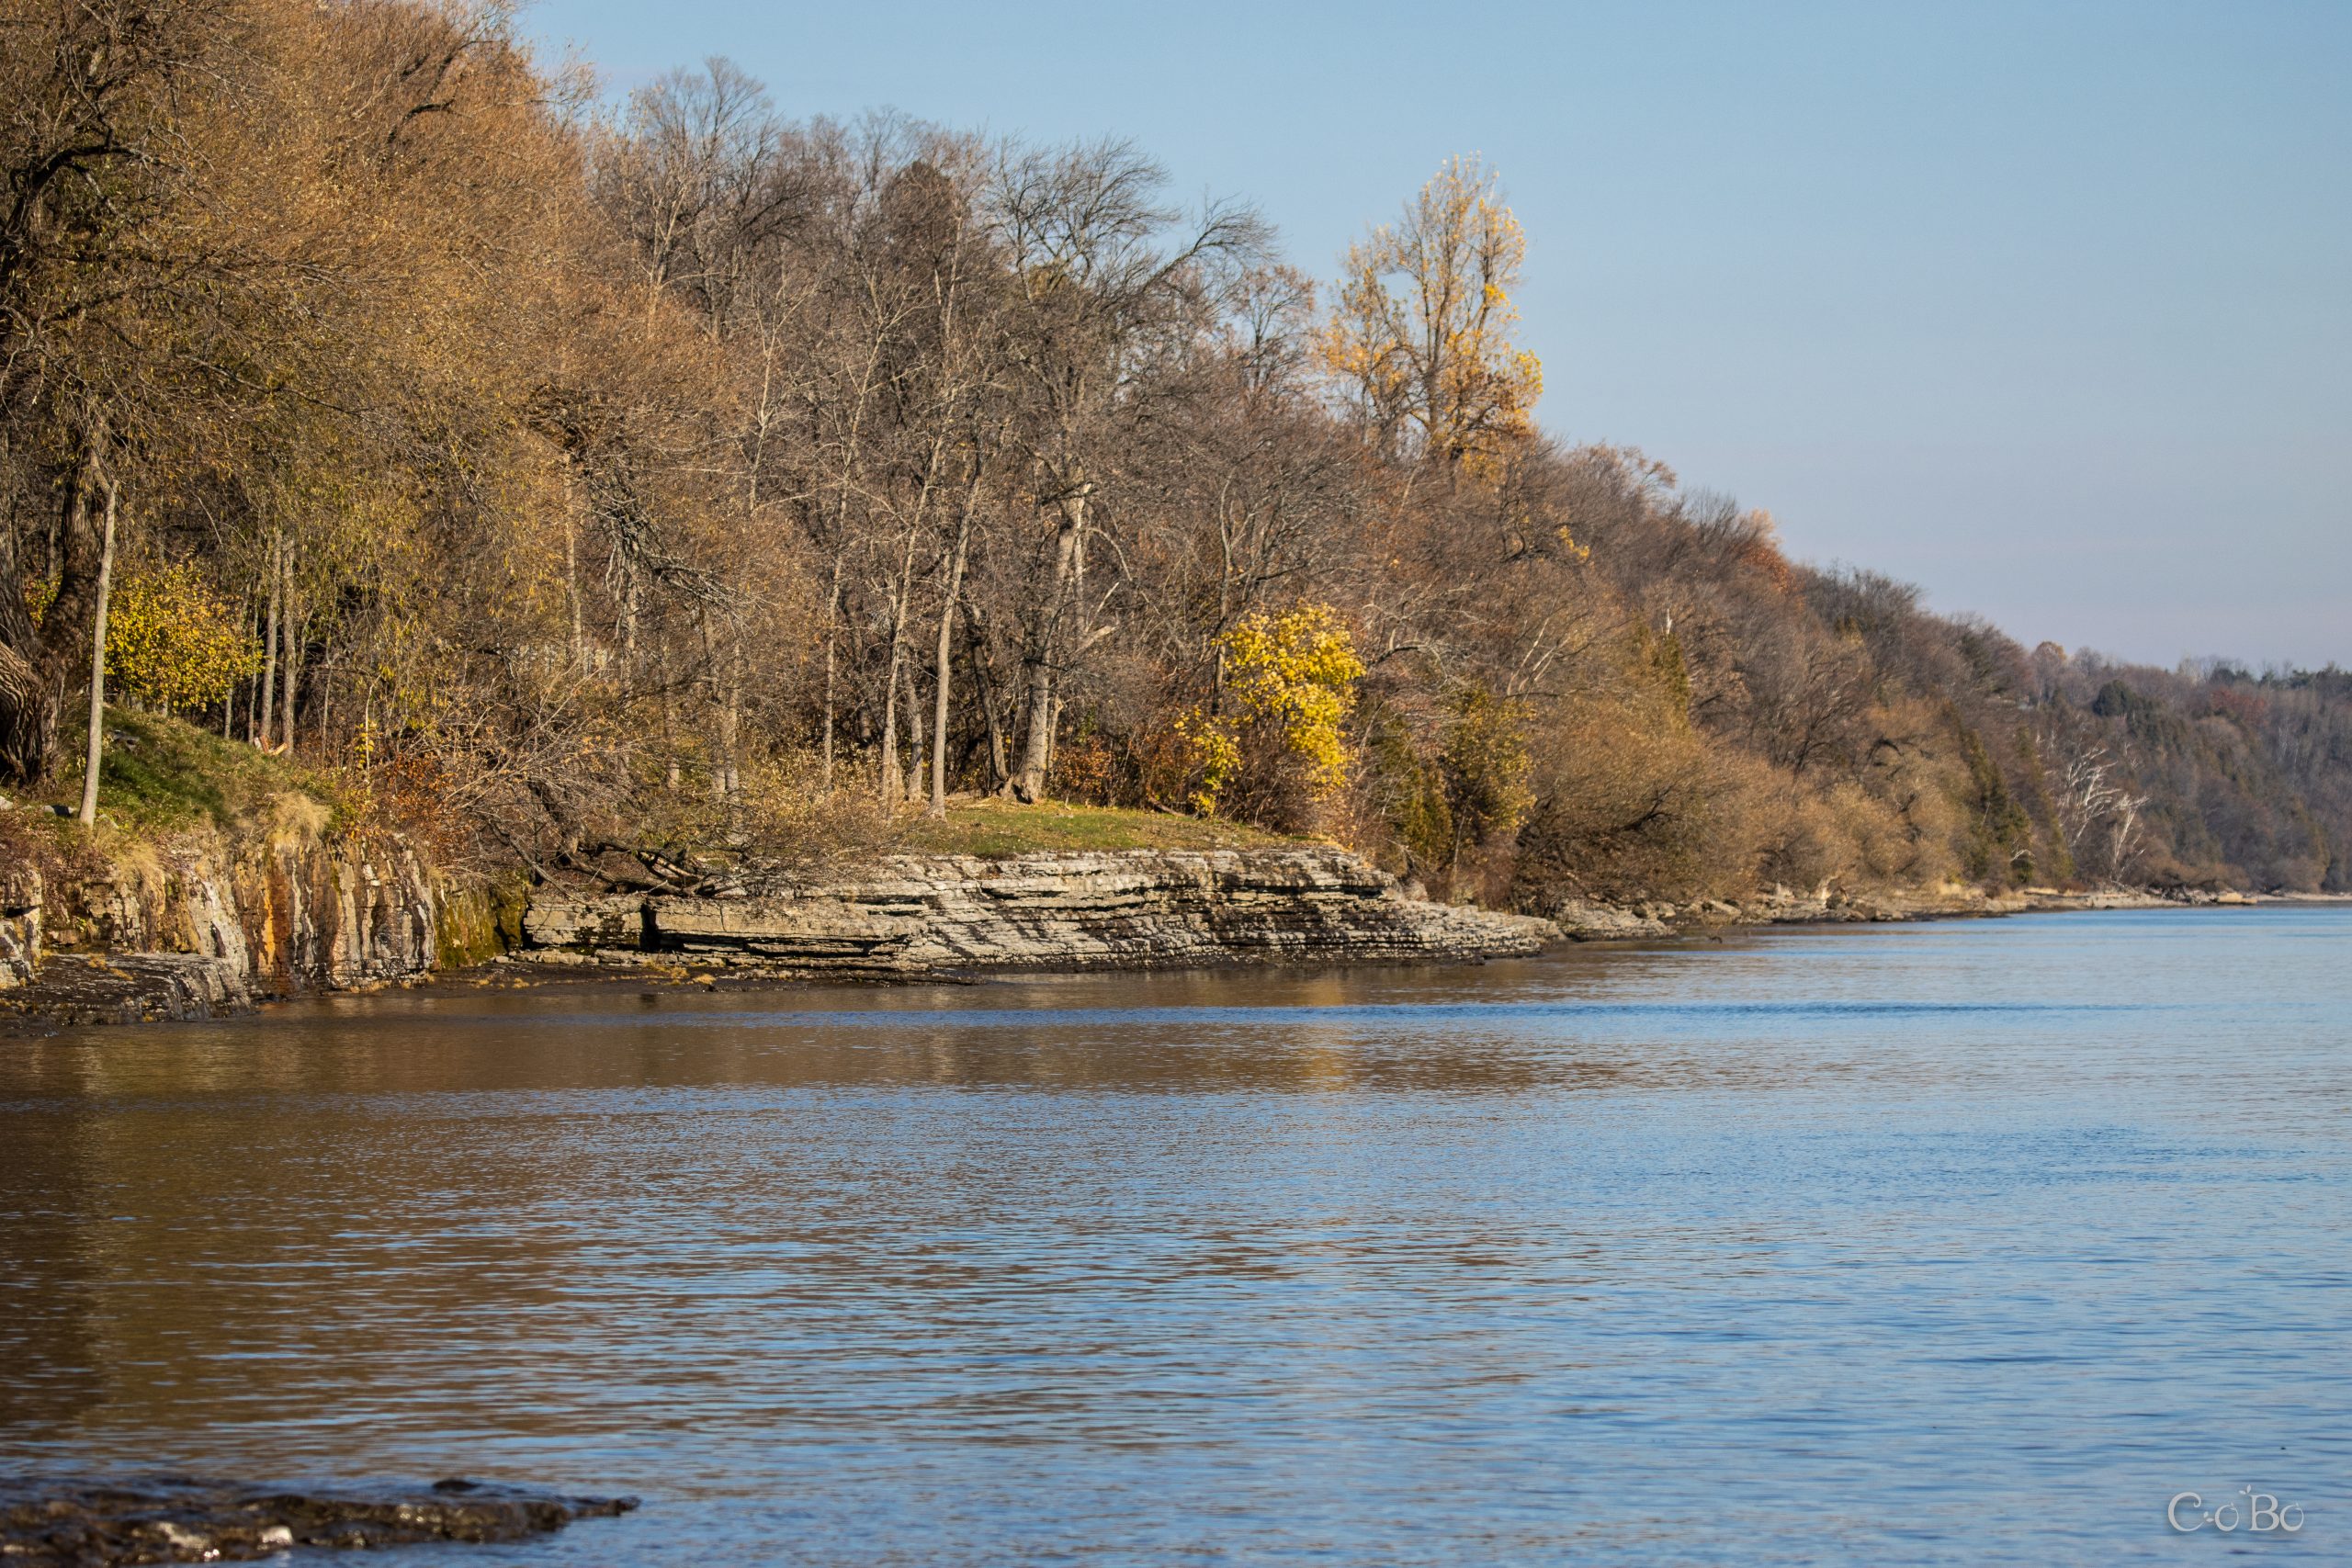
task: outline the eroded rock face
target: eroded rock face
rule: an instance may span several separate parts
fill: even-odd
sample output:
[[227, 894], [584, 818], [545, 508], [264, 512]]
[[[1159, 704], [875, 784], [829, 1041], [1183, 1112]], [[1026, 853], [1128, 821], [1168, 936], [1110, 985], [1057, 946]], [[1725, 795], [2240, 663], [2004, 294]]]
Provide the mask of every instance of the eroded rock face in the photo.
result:
[[312, 842], [251, 846], [233, 851], [213, 844], [190, 844], [165, 851], [153, 866], [118, 873], [109, 882], [54, 891], [47, 937], [53, 949], [95, 945], [115, 952], [186, 953], [216, 959], [259, 995], [348, 987], [424, 972], [435, 964], [435, 891], [428, 868], [404, 845], [372, 848]]
[[107, 875], [44, 888], [31, 874], [0, 883], [0, 1011], [56, 1024], [201, 1019], [252, 1010], [254, 999], [310, 990], [360, 987], [424, 974], [435, 967], [447, 896], [419, 856], [407, 847], [291, 842], [232, 845], [197, 839], [164, 846], [150, 859], [113, 869]]
[[183, 1477], [156, 1477], [122, 1483], [33, 1478], [0, 1482], [0, 1562], [96, 1568], [126, 1564], [255, 1560], [303, 1547], [370, 1549], [429, 1541], [504, 1542], [558, 1529], [575, 1518], [616, 1516], [637, 1507], [637, 1499], [560, 1496], [449, 1479], [418, 1490], [287, 1492]]
[[837, 875], [744, 872], [686, 892], [614, 892], [595, 885], [539, 889], [524, 918], [525, 942], [544, 955], [642, 964], [650, 957], [788, 971], [885, 976], [978, 970], [1185, 967], [1238, 963], [1462, 960], [1533, 953], [1558, 932], [1549, 921], [1411, 899], [1385, 874], [1341, 850], [1307, 847], [1288, 850], [1030, 854], [999, 861], [955, 856], [891, 856], [871, 870]]
[[[688, 888], [623, 887], [592, 876], [537, 889], [521, 919], [526, 954], [548, 962], [721, 965], [746, 975], [900, 977], [987, 970], [1193, 967], [1235, 964], [1464, 961], [1536, 953], [1561, 931], [1549, 920], [1427, 902], [1359, 858], [1333, 848], [1040, 854], [998, 860], [934, 855], [893, 856], [864, 870], [820, 875], [744, 866], [718, 873]], [[33, 983], [0, 994], [0, 1011], [47, 1025], [214, 1017], [300, 990], [356, 987], [426, 973], [440, 961], [455, 902], [412, 852], [312, 846], [187, 851], [104, 883], [51, 890], [49, 908], [32, 908], [25, 947], [39, 943], [46, 913], [50, 953]]]
[[38, 872], [29, 866], [0, 867], [0, 991], [29, 983], [40, 962], [44, 930], [41, 911], [44, 897], [43, 880]]

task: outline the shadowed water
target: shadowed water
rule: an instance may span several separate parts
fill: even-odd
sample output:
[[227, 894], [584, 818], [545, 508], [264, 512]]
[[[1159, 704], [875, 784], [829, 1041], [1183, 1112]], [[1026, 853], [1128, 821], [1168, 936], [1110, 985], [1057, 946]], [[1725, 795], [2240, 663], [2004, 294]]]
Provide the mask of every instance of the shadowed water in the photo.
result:
[[[488, 990], [316, 1002], [229, 1024], [0, 1042], [0, 1471], [177, 1468], [283, 1480], [468, 1475], [645, 1495], [644, 1512], [522, 1546], [412, 1551], [409, 1562], [852, 1564], [2191, 1562], [2245, 1548], [2313, 1563], [2352, 1557], [2352, 908], [2068, 915], [1767, 936], [1454, 969], [1033, 979], [963, 987], [640, 995], [626, 989]], [[2165, 1500], [2191, 1488], [2216, 1505], [2250, 1483], [2305, 1510], [2295, 1537], [2170, 1533]]]

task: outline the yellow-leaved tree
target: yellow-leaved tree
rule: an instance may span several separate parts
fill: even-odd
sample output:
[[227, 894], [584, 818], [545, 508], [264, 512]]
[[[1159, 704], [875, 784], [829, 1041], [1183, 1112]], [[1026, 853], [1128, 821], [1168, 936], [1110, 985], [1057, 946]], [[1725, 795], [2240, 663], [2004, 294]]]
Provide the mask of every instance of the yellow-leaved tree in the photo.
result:
[[181, 562], [128, 573], [113, 593], [109, 612], [107, 660], [109, 674], [134, 696], [169, 710], [220, 701], [237, 680], [258, 671], [261, 662], [260, 648], [235, 611], [193, 567]]
[[1394, 223], [1375, 226], [1349, 250], [1338, 300], [1320, 345], [1325, 367], [1363, 405], [1375, 429], [1402, 450], [1479, 469], [1532, 432], [1532, 409], [1542, 391], [1541, 363], [1511, 341], [1519, 318], [1509, 293], [1519, 282], [1526, 248], [1524, 231], [1500, 196], [1497, 175], [1473, 155], [1450, 158]]
[[1347, 627], [1329, 605], [1308, 604], [1279, 615], [1251, 614], [1219, 638], [1223, 690], [1222, 711], [1214, 718], [1190, 714], [1178, 726], [1193, 754], [1195, 781], [1188, 800], [1196, 812], [1235, 815], [1290, 831], [1312, 827], [1321, 811], [1347, 787], [1351, 759], [1345, 728], [1364, 669]]

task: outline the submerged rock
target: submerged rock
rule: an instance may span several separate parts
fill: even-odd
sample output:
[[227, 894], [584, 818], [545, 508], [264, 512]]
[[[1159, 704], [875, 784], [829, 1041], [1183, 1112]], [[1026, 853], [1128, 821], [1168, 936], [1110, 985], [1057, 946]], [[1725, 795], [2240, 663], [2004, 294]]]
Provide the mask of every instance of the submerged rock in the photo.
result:
[[122, 1483], [30, 1478], [0, 1481], [0, 1560], [9, 1563], [107, 1568], [114, 1565], [260, 1559], [301, 1547], [368, 1549], [430, 1541], [508, 1541], [558, 1529], [575, 1518], [616, 1516], [637, 1507], [637, 1499], [560, 1496], [462, 1480], [441, 1480], [426, 1489], [285, 1491], [184, 1477], [154, 1477]]
[[62, 954], [53, 957], [28, 982], [0, 995], [0, 1016], [13, 1015], [53, 1025], [71, 1025], [196, 1020], [253, 1012], [254, 1004], [243, 976], [233, 966], [212, 956], [181, 953], [120, 953], [107, 954]]
[[1573, 899], [1563, 902], [1555, 912], [1554, 920], [1561, 931], [1576, 941], [1600, 941], [1667, 937], [1673, 934], [1673, 929], [1648, 906], [1629, 909], [1590, 901]]

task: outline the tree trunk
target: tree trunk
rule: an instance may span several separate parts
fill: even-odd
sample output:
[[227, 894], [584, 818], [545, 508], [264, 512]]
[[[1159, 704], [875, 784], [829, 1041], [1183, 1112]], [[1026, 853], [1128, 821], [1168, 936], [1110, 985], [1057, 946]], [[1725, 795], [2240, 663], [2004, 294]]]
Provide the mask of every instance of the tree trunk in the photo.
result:
[[[238, 693], [242, 682], [241, 679], [232, 676], [224, 695], [221, 736], [225, 742], [234, 740]], [[249, 618], [253, 608], [250, 588], [241, 594], [236, 623], [240, 628], [250, 625]]]
[[268, 593], [265, 635], [265, 661], [254, 715], [249, 724], [249, 740], [266, 751], [271, 746], [278, 648], [278, 636], [282, 592], [280, 568], [282, 536], [273, 531], [267, 566]]
[[280, 663], [283, 696], [280, 750], [288, 756], [292, 756], [295, 741], [299, 660], [302, 644], [297, 631], [297, 620], [289, 570], [288, 602], [281, 621], [281, 633], [285, 645]]
[[47, 774], [58, 716], [59, 695], [36, 665], [5, 643], [0, 643], [0, 776], [28, 784], [38, 782]]
[[95, 825], [104, 734], [105, 670], [112, 562], [116, 537], [118, 488], [110, 479], [106, 481], [106, 505], [92, 645], [92, 665], [85, 770], [78, 819], [85, 829]]
[[1014, 796], [1027, 803], [1042, 798], [1050, 757], [1052, 732], [1058, 706], [1056, 697], [1057, 663], [1061, 659], [1065, 620], [1082, 570], [1086, 497], [1080, 492], [1059, 502], [1052, 595], [1028, 670], [1027, 725], [1020, 764], [1010, 784]]
[[974, 675], [978, 699], [985, 724], [990, 772], [989, 776], [990, 793], [999, 793], [1010, 784], [1005, 735], [996, 689], [990, 678], [989, 663], [980, 625], [980, 610], [976, 604], [967, 616], [967, 652]]
[[[668, 637], [664, 635], [657, 637], [652, 654], [653, 673], [657, 695], [662, 754], [664, 758], [664, 791], [676, 795], [683, 786], [683, 769], [678, 748]], [[628, 679], [633, 682], [635, 677], [633, 652], [624, 670]], [[633, 629], [627, 639], [630, 648], [634, 649], [635, 636]]]
[[923, 766], [923, 741], [924, 732], [914, 671], [919, 661], [910, 656], [905, 662], [903, 677], [906, 699], [905, 720], [908, 733], [909, 759], [904, 785], [904, 798], [910, 803], [921, 795]]
[[838, 627], [843, 568], [841, 552], [835, 551], [826, 616], [824, 678], [824, 710], [822, 723], [822, 784], [829, 793], [833, 785], [836, 728]]
[[103, 442], [103, 430], [85, 433], [84, 453], [52, 520], [53, 542], [49, 547], [57, 588], [37, 627], [13, 590], [24, 575], [19, 570], [5, 573], [9, 589], [0, 601], [0, 778], [31, 785], [46, 783], [60, 763], [57, 722], [64, 700], [85, 667], [96, 609], [96, 591], [103, 544], [92, 516], [90, 482], [96, 470], [96, 454]]
[[743, 677], [746, 661], [743, 649], [740, 615], [730, 614], [728, 674], [720, 718], [723, 778], [722, 799], [732, 804], [741, 797], [741, 742]]
[[[911, 794], [899, 770], [896, 727], [899, 686], [906, 661], [906, 631], [910, 618], [918, 535], [915, 525], [910, 525], [903, 536], [900, 569], [892, 599], [889, 639], [884, 678], [880, 771], [880, 799], [886, 810], [897, 805], [903, 796]], [[919, 720], [911, 697], [911, 671], [905, 676], [910, 699], [906, 719], [915, 752], [910, 764], [920, 765]]]
[[880, 802], [886, 812], [897, 804], [899, 786], [897, 753], [897, 708], [900, 651], [899, 642], [894, 635], [883, 677], [883, 711], [881, 716], [880, 755], [878, 786]]
[[[74, 476], [63, 506], [51, 515], [45, 570], [57, 575], [59, 587], [39, 626], [34, 625], [26, 604], [10, 591], [0, 601], [0, 779], [32, 786], [46, 782], [58, 763], [57, 720], [73, 672], [80, 663], [84, 647], [77, 618], [85, 591], [71, 581], [78, 567], [85, 577], [88, 571], [83, 550], [87, 532], [86, 463]], [[17, 570], [0, 572], [0, 581], [12, 586], [32, 575]], [[18, 569], [21, 563], [12, 559], [5, 565]], [[0, 534], [0, 546], [13, 541]]]
[[968, 506], [960, 523], [942, 607], [936, 645], [933, 730], [930, 801], [927, 814], [933, 818], [945, 818], [945, 775], [951, 686], [951, 638], [967, 553], [971, 525]]

